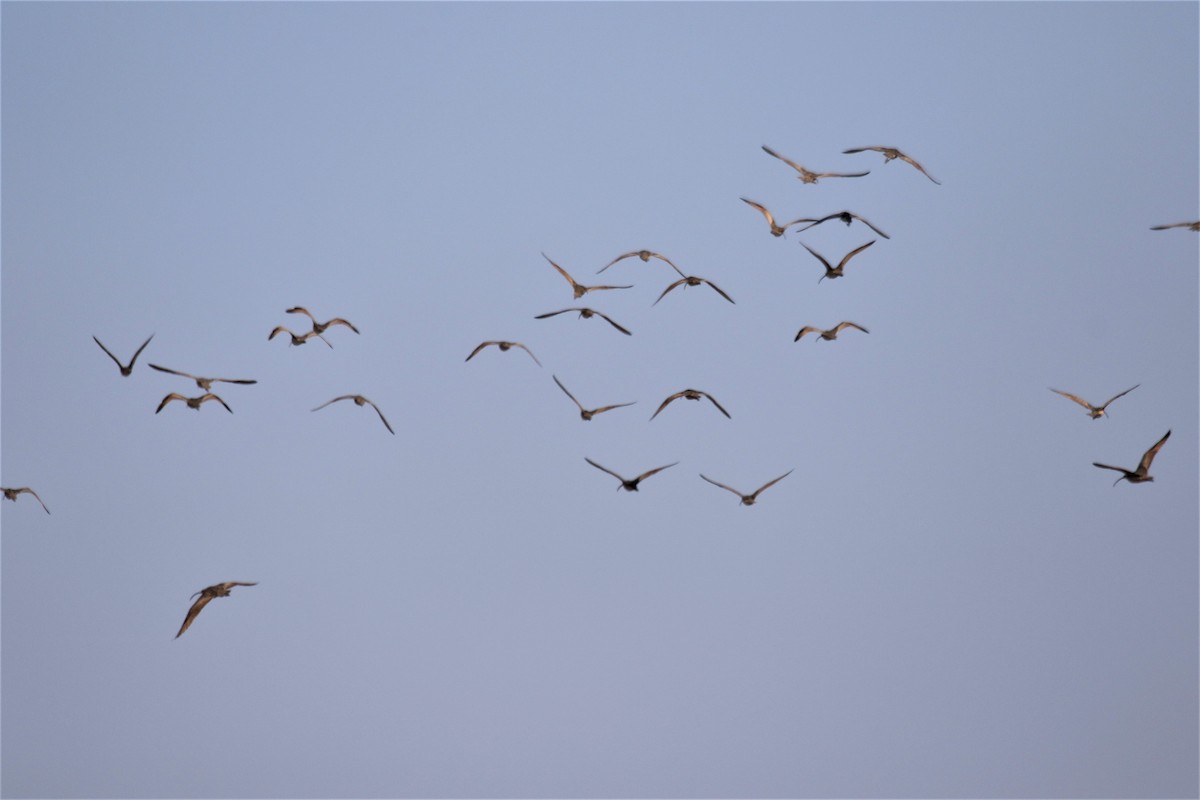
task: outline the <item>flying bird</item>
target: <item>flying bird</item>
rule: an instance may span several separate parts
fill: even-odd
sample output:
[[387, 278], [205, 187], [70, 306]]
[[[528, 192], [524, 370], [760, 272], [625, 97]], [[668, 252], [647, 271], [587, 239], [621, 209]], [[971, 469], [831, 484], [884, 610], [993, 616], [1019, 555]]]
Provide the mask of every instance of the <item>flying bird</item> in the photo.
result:
[[272, 340], [279, 333], [287, 333], [291, 338], [290, 344], [294, 346], [304, 345], [310, 338], [315, 336], [323, 341], [331, 348], [332, 346], [322, 335], [314, 330], [309, 331], [302, 335], [298, 335], [281, 325], [274, 328], [268, 336], [268, 340]]
[[788, 472], [768, 482], [750, 494], [744, 494], [733, 488], [713, 480], [702, 474], [700, 476], [705, 480], [710, 483], [733, 493], [741, 498], [741, 504], [748, 506], [755, 504], [759, 494], [789, 475], [795, 470], [789, 470]]
[[566, 312], [575, 311], [579, 312], [579, 317], [586, 319], [590, 318], [594, 316], [599, 316], [619, 331], [627, 335], [631, 335], [631, 332], [601, 312], [588, 308], [585, 307], [581, 308], [568, 308], [553, 312], [546, 313], [535, 316], [535, 319], [543, 319], [555, 316]]
[[175, 638], [179, 638], [190, 626], [202, 609], [215, 597], [228, 597], [231, 593], [231, 589], [236, 586], [255, 586], [258, 582], [243, 582], [231, 581], [210, 586], [192, 595], [192, 597], [200, 596], [189, 610], [181, 627]]
[[741, 200], [760, 212], [764, 216], [770, 227], [771, 234], [776, 237], [780, 237], [784, 235], [787, 228], [805, 222], [816, 224], [817, 220], [806, 218], [796, 219], [781, 226], [777, 224], [771, 211], [761, 204], [742, 196]]
[[324, 323], [319, 323], [313, 315], [304, 307], [296, 306], [286, 310], [285, 313], [302, 314], [306, 316], [312, 321], [312, 331], [318, 334], [324, 333], [327, 328], [334, 325], [343, 325], [349, 328], [357, 334], [361, 332], [350, 322], [340, 317], [331, 319]]
[[652, 305], [655, 305], [673, 289], [681, 285], [688, 286], [695, 286], [703, 284], [708, 285], [730, 303], [734, 303], [731, 297], [709, 280], [694, 276], [686, 276], [669, 285]]
[[1153, 460], [1171, 434], [1169, 429], [1166, 434], [1155, 444], [1145, 452], [1136, 470], [1132, 471], [1119, 467], [1093, 462], [1096, 467], [1122, 472], [1122, 476], [1114, 482], [1114, 486], [1122, 480], [1126, 480], [1132, 483], [1151, 482], [1155, 479], [1149, 473], [1149, 469]]
[[818, 225], [826, 221], [837, 219], [849, 226], [853, 220], [857, 220], [863, 223], [869, 227], [879, 235], [886, 239], [890, 239], [890, 236], [875, 226], [863, 217], [848, 211], [842, 211], [809, 222], [812, 222], [804, 228], [799, 230], [802, 232]]
[[917, 161], [895, 148], [879, 146], [864, 147], [848, 149], [843, 151], [844, 154], [852, 154], [867, 151], [874, 151], [882, 153], [885, 158], [885, 164], [894, 159], [898, 158], [908, 163], [914, 167], [936, 184], [941, 185], [940, 182], [933, 178]]
[[1149, 229], [1154, 230], [1163, 230], [1175, 228], [1184, 228], [1193, 231], [1200, 231], [1200, 221], [1193, 222], [1183, 222], [1163, 225], [1153, 226]]
[[203, 395], [193, 398], [189, 398], [177, 393], [172, 392], [163, 399], [157, 408], [155, 414], [159, 413], [170, 401], [177, 400], [184, 401], [189, 408], [199, 410], [201, 405], [205, 402], [211, 400], [215, 400], [221, 404], [228, 412], [233, 413], [231, 408], [216, 394], [209, 392]]
[[593, 409], [585, 409], [573, 395], [567, 389], [556, 376], [553, 376], [556, 383], [559, 387], [576, 405], [579, 409], [581, 418], [585, 421], [589, 421], [596, 415], [612, 409], [633, 405], [636, 401], [627, 403], [623, 403], [603, 406]]
[[0, 491], [2, 491], [5, 498], [15, 502], [19, 494], [24, 493], [28, 493], [34, 496], [42, 506], [46, 513], [50, 514], [49, 510], [41, 499], [34, 490], [28, 487], [14, 488], [6, 488], [0, 487]]
[[251, 379], [236, 379], [214, 378], [202, 377], [150, 363], [149, 366], [154, 369], [163, 372], [189, 378], [195, 381], [199, 388], [210, 391], [214, 382], [223, 382], [246, 385], [256, 384], [258, 381]]
[[352, 399], [357, 406], [361, 407], [365, 405], [370, 405], [376, 412], [388, 431], [394, 435], [394, 431], [376, 404], [365, 397], [361, 395], [351, 394], [347, 394], [335, 398], [315, 408], [310, 410], [314, 412], [341, 400]]
[[593, 466], [617, 478], [621, 483], [618, 487], [618, 491], [621, 489], [632, 492], [639, 490], [638, 485], [641, 481], [659, 472], [680, 463], [677, 462], [656, 468], [643, 473], [632, 479], [627, 479], [615, 472], [607, 468], [600, 465], [589, 458], [585, 457], [586, 461]]
[[543, 252], [542, 255], [572, 286], [575, 299], [578, 299], [588, 292], [592, 291], [633, 288], [631, 285], [625, 286], [611, 286], [607, 285], [599, 286], [584, 286], [573, 279], [562, 267], [558, 265]]
[[675, 399], [683, 398], [691, 400], [699, 400], [706, 397], [722, 414], [731, 419], [730, 414], [710, 395], [703, 391], [692, 389], [686, 389], [675, 393], [666, 398], [654, 413], [650, 419], [652, 420]]
[[802, 242], [801, 243], [809, 252], [821, 262], [825, 269], [825, 274], [818, 281], [818, 283], [826, 278], [835, 279], [843, 276], [844, 269], [852, 257], [873, 245], [878, 240], [873, 240], [851, 251], [843, 257], [836, 268], [832, 267], [825, 258]]
[[484, 348], [490, 345], [495, 345], [502, 351], [507, 351], [513, 347], [517, 347], [526, 351], [539, 367], [542, 366], [540, 362], [528, 348], [523, 344], [519, 342], [502, 341], [494, 340], [480, 343], [467, 357], [464, 361], [468, 361]]
[[1103, 416], [1106, 416], [1106, 409], [1112, 402], [1137, 388], [1141, 385], [1139, 384], [1113, 396], [1102, 405], [1098, 406], [1093, 406], [1085, 400], [1076, 395], [1052, 388], [1050, 390], [1075, 402], [1088, 409], [1088, 415], [1093, 419], [1098, 419]]
[[98, 338], [93, 335], [93, 339], [102, 350], [116, 363], [120, 370], [121, 376], [128, 376], [130, 375], [138, 357], [153, 337], [152, 333], [138, 349], [133, 356], [128, 365], [124, 365], [102, 344]]
[[868, 175], [870, 171], [858, 173], [844, 173], [830, 172], [818, 173], [810, 171], [801, 165], [777, 153], [765, 145], [761, 148], [770, 155], [782, 161], [790, 166], [799, 173], [798, 178], [805, 184], [816, 184], [820, 178], [833, 177], [862, 177]]
[[625, 253], [619, 256], [596, 272], [599, 274], [620, 261], [624, 259], [636, 256], [644, 262], [648, 262], [651, 257], [656, 258], [665, 262], [682, 275], [682, 271], [666, 257], [656, 252], [648, 250], [639, 250]]
[[870, 333], [867, 329], [853, 322], [847, 321], [843, 321], [833, 328], [828, 330], [824, 330], [811, 326], [805, 326], [795, 336], [794, 341], [798, 341], [804, 336], [809, 333], [817, 333], [820, 335], [817, 341], [824, 340], [836, 340], [838, 333], [848, 327], [856, 329], [866, 333]]

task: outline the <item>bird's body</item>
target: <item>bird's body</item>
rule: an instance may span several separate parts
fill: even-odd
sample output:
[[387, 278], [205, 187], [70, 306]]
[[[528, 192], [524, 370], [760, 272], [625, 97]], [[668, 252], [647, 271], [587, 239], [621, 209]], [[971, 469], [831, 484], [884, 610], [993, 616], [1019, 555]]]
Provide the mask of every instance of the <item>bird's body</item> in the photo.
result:
[[642, 249], [642, 250], [632, 251], [622, 254], [597, 271], [598, 275], [621, 260], [632, 257], [639, 257], [643, 262], [647, 262], [653, 257], [665, 262], [682, 275], [682, 271], [668, 258], [656, 252]]
[[290, 336], [291, 340], [290, 344], [294, 346], [304, 345], [310, 338], [316, 337], [320, 339], [324, 342], [332, 349], [332, 345], [322, 335], [314, 330], [305, 333], [300, 336], [284, 326], [280, 325], [275, 327], [268, 336], [268, 340], [272, 340], [278, 333], [286, 333]]
[[799, 173], [798, 179], [807, 184], [816, 184], [821, 178], [832, 177], [842, 177], [846, 178], [867, 176], [870, 172], [852, 173], [824, 172], [820, 173], [811, 171], [801, 165], [774, 151], [764, 144], [761, 148], [770, 155], [789, 165]]
[[677, 399], [682, 398], [690, 400], [699, 400], [706, 397], [722, 414], [731, 419], [731, 415], [710, 395], [703, 391], [692, 389], [685, 389], [671, 395], [665, 399], [654, 413], [650, 419], [652, 420], [665, 408], [672, 402]]
[[145, 340], [132, 357], [128, 365], [124, 365], [102, 344], [98, 338], [93, 335], [93, 339], [100, 348], [116, 363], [119, 368], [121, 375], [126, 377], [130, 375], [138, 357], [152, 339], [154, 334], [153, 334]]
[[609, 317], [603, 313], [590, 308], [582, 307], [565, 308], [558, 311], [536, 315], [534, 319], [546, 319], [564, 313], [572, 311], [578, 312], [580, 318], [586, 319], [597, 316], [603, 319], [619, 331], [627, 335], [631, 335], [630, 331], [617, 323]]
[[0, 487], [0, 492], [3, 492], [3, 496], [8, 499], [15, 502], [18, 496], [23, 493], [29, 493], [40, 503], [47, 514], [50, 514], [48, 508], [37, 493], [29, 487], [11, 488], [6, 488]]
[[652, 305], [656, 305], [668, 293], [675, 288], [679, 286], [697, 286], [703, 284], [709, 285], [715, 291], [730, 303], [734, 303], [731, 297], [709, 280], [695, 276], [684, 276], [669, 285]]
[[1088, 415], [1093, 419], [1098, 419], [1107, 415], [1106, 409], [1112, 402], [1137, 388], [1141, 385], [1139, 384], [1113, 396], [1103, 404], [1099, 406], [1092, 405], [1082, 398], [1074, 394], [1051, 388], [1050, 390], [1079, 404], [1088, 410]]
[[824, 222], [835, 219], [842, 221], [848, 226], [856, 219], [866, 225], [880, 236], [886, 239], [890, 239], [890, 236], [875, 226], [863, 217], [848, 211], [841, 211], [815, 220], [809, 221], [812, 223], [799, 230], [803, 232]]
[[335, 398], [310, 410], [314, 412], [339, 401], [348, 399], [353, 400], [356, 405], [360, 407], [366, 405], [370, 405], [375, 411], [389, 432], [395, 435], [394, 431], [376, 404], [364, 396], [355, 394], [347, 394]]
[[323, 323], [318, 322], [314, 316], [304, 307], [296, 306], [286, 310], [285, 313], [301, 314], [306, 316], [312, 321], [312, 331], [317, 334], [322, 334], [330, 327], [334, 325], [342, 325], [347, 327], [357, 334], [361, 332], [350, 322], [340, 317], [331, 319]]
[[795, 336], [794, 341], [798, 341], [804, 336], [809, 333], [816, 333], [820, 335], [818, 341], [823, 340], [832, 341], [837, 339], [838, 333], [848, 327], [856, 329], [866, 333], [870, 333], [867, 329], [853, 322], [847, 321], [843, 321], [833, 328], [828, 330], [823, 330], [813, 326], [804, 326]]
[[836, 268], [832, 267], [828, 260], [802, 242], [802, 246], [821, 262], [825, 269], [825, 274], [818, 281], [818, 283], [826, 278], [835, 279], [843, 276], [844, 270], [851, 258], [873, 245], [876, 240], [873, 240], [856, 248], [843, 257]]
[[149, 366], [154, 369], [163, 372], [189, 378], [195, 381], [198, 387], [206, 391], [211, 391], [213, 382], [222, 382], [246, 385], [256, 384], [258, 381], [251, 379], [236, 379], [214, 378], [202, 377], [150, 363]]
[[552, 376], [559, 387], [575, 404], [579, 409], [581, 418], [585, 421], [589, 421], [596, 415], [612, 409], [633, 405], [637, 401], [632, 402], [608, 405], [592, 409], [585, 409], [556, 376]]
[[1093, 461], [1093, 466], [1120, 472], [1123, 475], [1114, 482], [1114, 486], [1122, 480], [1126, 480], [1131, 483], [1153, 482], [1154, 477], [1149, 474], [1149, 469], [1153, 460], [1171, 434], [1170, 429], [1161, 439], [1145, 452], [1137, 468], [1131, 471], [1121, 467], [1113, 466]]
[[783, 237], [788, 227], [806, 222], [816, 224], [817, 220], [806, 218], [797, 219], [782, 225], [777, 224], [771, 211], [761, 204], [742, 196], [740, 199], [761, 213], [769, 224], [771, 235], [778, 237]]
[[214, 393], [209, 392], [197, 397], [189, 398], [183, 395], [173, 392], [164, 397], [156, 410], [156, 414], [172, 401], [177, 400], [185, 402], [188, 407], [199, 411], [201, 404], [207, 401], [214, 400], [220, 403], [228, 412], [233, 413], [231, 408], [226, 404], [224, 400]]
[[623, 489], [632, 492], [639, 491], [638, 485], [643, 480], [659, 472], [680, 463], [677, 462], [656, 468], [643, 473], [632, 479], [628, 479], [609, 469], [600, 465], [589, 458], [585, 457], [585, 461], [597, 468], [617, 478], [622, 483], [618, 486], [618, 490]]
[[492, 340], [480, 343], [464, 360], [468, 361], [484, 348], [491, 345], [497, 346], [500, 350], [505, 352], [514, 347], [520, 348], [529, 354], [538, 366], [542, 366], [540, 362], [532, 352], [523, 344], [519, 342]]
[[933, 182], [940, 185], [940, 182], [935, 179], [916, 161], [896, 148], [881, 146], [871, 146], [865, 147], [848, 149], [843, 151], [844, 154], [852, 154], [867, 151], [874, 151], [882, 153], [885, 158], [885, 164], [897, 158], [906, 162], [913, 166]]
[[710, 483], [733, 493], [741, 498], [741, 504], [748, 506], [755, 504], [759, 494], [789, 475], [794, 470], [789, 470], [788, 472], [766, 483], [750, 494], [744, 494], [733, 488], [713, 480], [702, 474], [700, 476], [705, 480]]
[[233, 587], [238, 586], [255, 586], [258, 582], [243, 582], [231, 581], [210, 586], [196, 593], [192, 597], [200, 596], [190, 608], [180, 629], [175, 638], [179, 638], [190, 626], [202, 609], [215, 597], [225, 597], [229, 596]]
[[1200, 221], [1193, 222], [1184, 222], [1169, 224], [1155, 226], [1151, 226], [1151, 230], [1165, 230], [1175, 228], [1182, 228], [1193, 231], [1200, 231]]
[[572, 285], [575, 300], [578, 299], [588, 292], [604, 290], [625, 289], [632, 288], [632, 285], [624, 286], [611, 286], [607, 285], [599, 286], [585, 286], [579, 283], [564, 269], [552, 260], [542, 252], [543, 257]]

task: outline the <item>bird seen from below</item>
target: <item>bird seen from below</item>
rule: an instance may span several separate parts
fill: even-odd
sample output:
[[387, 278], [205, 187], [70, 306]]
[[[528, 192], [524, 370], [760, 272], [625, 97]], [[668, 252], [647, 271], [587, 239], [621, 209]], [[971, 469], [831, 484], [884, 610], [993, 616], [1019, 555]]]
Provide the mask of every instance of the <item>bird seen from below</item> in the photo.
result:
[[492, 340], [481, 342], [466, 358], [465, 361], [471, 360], [478, 352], [487, 347], [493, 345], [497, 346], [501, 351], [506, 352], [511, 348], [516, 347], [521, 349], [528, 353], [538, 366], [542, 366], [540, 361], [536, 357], [525, 345], [519, 342]]
[[370, 405], [375, 411], [389, 432], [395, 435], [394, 431], [376, 404], [364, 396], [355, 394], [347, 394], [335, 398], [310, 410], [314, 412], [339, 401], [348, 399], [353, 400], [356, 405], [360, 407], [366, 405]]
[[589, 421], [596, 415], [606, 411], [635, 404], [636, 401], [603, 406], [593, 409], [585, 409], [556, 376], [552, 376], [555, 382], [559, 387], [575, 404], [579, 409], [581, 418], [585, 421]]
[[1171, 434], [1170, 429], [1162, 438], [1143, 454], [1142, 458], [1137, 468], [1131, 471], [1121, 467], [1113, 466], [1097, 462], [1092, 462], [1095, 467], [1121, 472], [1122, 476], [1115, 481], [1113, 487], [1123, 480], [1133, 483], [1152, 482], [1155, 478], [1149, 474], [1149, 469], [1153, 460]]
[[836, 340], [839, 332], [848, 327], [856, 329], [865, 333], [870, 333], [867, 329], [853, 322], [847, 321], [843, 321], [833, 328], [828, 330], [823, 330], [813, 326], [804, 326], [795, 336], [794, 341], [798, 341], [804, 336], [809, 333], [818, 333], [820, 338], [816, 341], [824, 340], [831, 341]]
[[618, 488], [618, 492], [621, 488], [631, 492], [639, 491], [639, 483], [643, 480], [661, 471], [674, 466], [680, 462], [676, 462], [653, 469], [643, 473], [632, 479], [627, 479], [615, 472], [607, 468], [600, 465], [589, 458], [585, 457], [586, 461], [593, 466], [615, 477], [621, 482]]
[[776, 237], [782, 237], [788, 228], [795, 225], [806, 222], [816, 224], [817, 220], [806, 218], [797, 219], [782, 225], [777, 224], [771, 211], [761, 204], [742, 196], [741, 200], [760, 212], [764, 216], [770, 227], [770, 234]]
[[156, 410], [156, 414], [162, 411], [164, 407], [174, 400], [184, 401], [189, 408], [199, 410], [201, 405], [207, 401], [214, 400], [220, 403], [228, 412], [233, 413], [231, 408], [216, 394], [209, 392], [203, 395], [193, 398], [189, 398], [177, 393], [172, 392], [163, 398]]
[[869, 171], [854, 173], [825, 172], [819, 173], [811, 171], [799, 164], [777, 153], [764, 144], [761, 148], [770, 155], [789, 165], [799, 173], [798, 179], [807, 184], [816, 184], [821, 178], [834, 177], [850, 178], [863, 177], [869, 174]]
[[192, 597], [200, 596], [190, 608], [180, 629], [174, 638], [179, 638], [190, 626], [198, 614], [213, 598], [230, 596], [232, 587], [239, 586], [255, 586], [258, 582], [243, 582], [231, 581], [210, 586], [192, 595]]
[[49, 509], [34, 490], [29, 487], [13, 488], [6, 488], [0, 487], [0, 492], [3, 492], [3, 496], [8, 499], [15, 502], [18, 496], [23, 493], [31, 494], [41, 505], [47, 514], [50, 514]]
[[681, 275], [683, 275], [682, 271], [668, 258], [656, 252], [647, 250], [639, 250], [625, 253], [619, 256], [596, 272], [596, 274], [599, 274], [620, 261], [627, 258], [634, 257], [638, 257], [644, 262], [648, 262], [651, 257], [656, 258], [663, 261], [674, 269]]
[[925, 170], [923, 166], [913, 159], [899, 150], [895, 148], [880, 146], [865, 147], [848, 149], [843, 151], [844, 154], [852, 154], [867, 151], [874, 151], [882, 153], [885, 158], [885, 164], [894, 159], [898, 158], [908, 163], [914, 167], [936, 184], [941, 185], [940, 181], [936, 180]]
[[1099, 406], [1093, 406], [1085, 400], [1078, 396], [1067, 392], [1051, 388], [1050, 390], [1079, 404], [1088, 410], [1088, 415], [1093, 419], [1098, 419], [1104, 416], [1107, 416], [1106, 409], [1112, 402], [1137, 388], [1141, 385], [1138, 384], [1111, 397], [1103, 404]]
[[128, 365], [124, 365], [102, 344], [98, 338], [93, 335], [93, 338], [96, 343], [117, 365], [122, 376], [129, 376], [131, 373], [138, 357], [152, 339], [154, 334], [150, 335], [137, 350], [131, 359]]
[[542, 252], [543, 257], [572, 285], [575, 300], [578, 299], [588, 292], [595, 291], [633, 288], [632, 285], [618, 286], [603, 285], [597, 286], [585, 286], [579, 283], [564, 269], [552, 260]]
[[707, 279], [694, 276], [685, 276], [670, 284], [654, 302], [651, 306], [655, 305], [672, 290], [679, 286], [696, 286], [704, 284], [708, 285], [722, 297], [732, 304], [734, 302], [730, 296], [713, 283]]
[[271, 340], [280, 333], [286, 333], [292, 338], [290, 343], [293, 347], [305, 344], [310, 338], [317, 337], [327, 344], [332, 349], [332, 345], [319, 333], [315, 331], [309, 331], [302, 335], [298, 335], [281, 325], [274, 328], [268, 336], [268, 340]]
[[673, 401], [680, 398], [691, 400], [699, 400], [706, 397], [722, 414], [731, 419], [731, 415], [710, 395], [703, 391], [692, 389], [685, 389], [669, 396], [665, 399], [654, 413], [650, 419], [652, 420]]
[[832, 267], [829, 262], [821, 255], [802, 242], [802, 246], [821, 262], [825, 269], [825, 274], [818, 281], [818, 283], [826, 278], [835, 279], [843, 276], [844, 270], [851, 258], [873, 245], [878, 240], [873, 240], [856, 248], [843, 257], [836, 268]]
[[597, 316], [603, 319], [619, 331], [627, 335], [631, 335], [630, 331], [617, 323], [609, 317], [601, 312], [585, 307], [579, 308], [568, 308], [553, 312], [536, 315], [534, 319], [546, 319], [564, 313], [572, 311], [578, 312], [580, 318], [587, 319]]
[[296, 306], [285, 310], [285, 313], [306, 315], [311, 321], [313, 332], [320, 334], [324, 333], [330, 326], [337, 325], [342, 325], [347, 327], [357, 334], [361, 332], [350, 322], [340, 317], [331, 319], [323, 323], [318, 322], [314, 316], [304, 307]]
[[733, 488], [713, 480], [702, 474], [699, 476], [710, 483], [733, 493], [741, 498], [741, 504], [748, 506], [755, 504], [759, 494], [789, 475], [795, 470], [789, 470], [788, 472], [766, 483], [750, 494], [744, 494]]
[[842, 221], [848, 226], [856, 219], [866, 225], [880, 236], [886, 239], [890, 239], [890, 236], [874, 225], [863, 217], [848, 211], [842, 211], [812, 221], [804, 228], [800, 229], [801, 233], [824, 222], [835, 219]]
[[246, 385], [256, 384], [258, 381], [251, 379], [236, 379], [214, 378], [202, 377], [150, 363], [149, 366], [158, 371], [188, 378], [194, 380], [199, 388], [210, 391], [213, 383], [218, 382]]

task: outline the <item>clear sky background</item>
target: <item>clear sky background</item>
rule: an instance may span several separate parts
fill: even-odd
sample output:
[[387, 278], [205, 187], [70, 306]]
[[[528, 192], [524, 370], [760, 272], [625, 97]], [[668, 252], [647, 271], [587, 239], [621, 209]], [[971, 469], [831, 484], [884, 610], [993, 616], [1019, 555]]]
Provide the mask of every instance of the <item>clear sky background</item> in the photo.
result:
[[[1150, 226], [1198, 219], [1198, 7], [1197, 3], [581, 4], [4, 4], [2, 10], [3, 139], [2, 484], [35, 487], [53, 514], [25, 495], [2, 509], [2, 792], [11, 797], [786, 796], [1194, 796], [1198, 793], [1197, 234]], [[150, 370], [150, 362], [200, 375], [258, 379], [255, 386], [216, 386], [230, 408], [155, 407], [168, 392], [199, 393], [189, 381]], [[297, 305], [354, 322], [300, 348], [266, 336]], [[892, 236], [834, 222], [776, 239], [742, 195], [791, 220], [851, 209]], [[719, 285], [737, 304], [700, 285], [657, 297], [676, 276], [665, 263], [610, 259], [644, 247]], [[1093, 460], [1130, 467], [1170, 428], [1147, 485], [1119, 484]], [[214, 602], [175, 640], [193, 592], [221, 581], [258, 581]], [[813, 169], [871, 173], [805, 186], [763, 143]], [[582, 281], [635, 285], [575, 300], [542, 251]], [[628, 475], [679, 461], [628, 494], [584, 457]], [[662, 399], [689, 386], [710, 392], [731, 414], [681, 399], [649, 421]], [[582, 304], [601, 310], [634, 333], [627, 338], [598, 319], [533, 316]], [[1050, 386], [1099, 402], [1138, 383], [1097, 422]], [[749, 509], [699, 474], [748, 491], [793, 468]], [[842, 154], [862, 145], [897, 146], [944, 184], [876, 153]], [[797, 330], [845, 320], [871, 330], [792, 342]], [[836, 281], [799, 243], [833, 260], [875, 238]], [[637, 401], [584, 423], [552, 374], [588, 406]], [[374, 399], [397, 431], [350, 402], [309, 410], [346, 392]], [[131, 376], [122, 377], [92, 335], [125, 360], [154, 333]], [[545, 367], [516, 350], [469, 352], [489, 338], [524, 341]]]

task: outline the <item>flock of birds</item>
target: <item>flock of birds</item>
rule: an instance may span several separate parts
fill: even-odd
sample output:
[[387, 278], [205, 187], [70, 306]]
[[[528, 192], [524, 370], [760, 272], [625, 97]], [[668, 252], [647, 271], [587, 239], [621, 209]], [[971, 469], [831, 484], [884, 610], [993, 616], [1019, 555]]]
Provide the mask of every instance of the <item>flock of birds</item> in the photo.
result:
[[[176, 400], [195, 410], [213, 400], [233, 414], [232, 408], [212, 390], [215, 383], [253, 385], [257, 380], [205, 377], [151, 363], [151, 369], [194, 381], [204, 393], [191, 397], [175, 392], [167, 393], [156, 408], [156, 414]], [[765, 217], [771, 236], [783, 237], [788, 229], [803, 225], [797, 232], [806, 231], [834, 219], [849, 226], [858, 221], [885, 240], [891, 237], [864, 217], [846, 210], [820, 217], [798, 218], [780, 225], [769, 208], [744, 196], [740, 199]], [[733, 298], [709, 279], [686, 274], [666, 256], [644, 249], [622, 253], [597, 271], [599, 275], [625, 259], [636, 258], [648, 263], [652, 258], [663, 262], [680, 275], [653, 301], [655, 306], [677, 287], [707, 286], [732, 305]], [[344, 326], [359, 335], [358, 327], [338, 316], [322, 323], [304, 307], [294, 306], [284, 312], [308, 317], [312, 329], [299, 334], [280, 324], [269, 332], [268, 342], [280, 334], [287, 334], [292, 346], [304, 345], [315, 336], [332, 349], [333, 345], [323, 336], [332, 326]], [[1121, 473], [1113, 485], [1121, 482], [1142, 483], [1155, 480], [1149, 471], [1154, 459], [1171, 435], [1170, 429], [1145, 452], [1134, 470], [1093, 461], [1095, 467]], [[209, 586], [192, 595], [196, 600], [190, 607], [175, 639], [188, 630], [197, 616], [214, 597], [229, 597], [234, 586], [257, 586], [257, 582], [228, 581]], [[803, 184], [815, 184], [825, 178], [862, 178], [870, 172], [814, 172], [763, 144], [762, 150], [791, 167]], [[801, 241], [802, 246], [819, 261], [824, 271], [818, 280], [842, 278], [850, 260], [874, 245], [877, 240], [871, 240], [846, 253], [834, 267], [829, 260]], [[619, 481], [617, 489], [633, 492], [648, 478], [675, 466], [680, 462], [663, 465], [628, 478], [586, 456], [585, 462]], [[844, 155], [872, 151], [883, 154], [885, 164], [897, 159], [908, 163], [935, 184], [941, 185], [919, 162], [894, 147], [872, 146], [844, 149]], [[631, 289], [633, 285], [584, 285], [543, 252], [543, 257], [571, 286], [575, 301], [592, 292]], [[731, 415], [710, 393], [689, 387], [667, 396], [649, 418], [653, 420], [676, 399], [708, 400], [716, 410], [731, 420]], [[811, 333], [816, 335], [816, 341], [834, 341], [845, 328], [870, 333], [863, 325], [846, 320], [826, 329], [806, 324], [795, 336], [794, 342]], [[747, 494], [700, 473], [701, 479], [738, 497], [741, 505], [754, 506], [760, 494], [789, 476], [791, 469]], [[632, 332], [599, 310], [579, 305], [537, 315], [535, 319], [547, 319], [574, 311], [583, 319], [599, 317], [617, 331], [629, 337]], [[555, 374], [552, 379], [578, 409], [581, 419], [588, 422], [601, 413], [634, 405], [635, 401], [585, 408]], [[1115, 395], [1097, 407], [1076, 394], [1056, 389], [1050, 390], [1084, 407], [1092, 420], [1106, 416], [1109, 404], [1138, 388], [1138, 384]], [[542, 363], [524, 343], [504, 340], [486, 340], [477, 345], [464, 360], [469, 361], [491, 345], [504, 352], [514, 348], [523, 349], [540, 368]], [[343, 394], [311, 409], [315, 412], [343, 400], [351, 400], [359, 407], [371, 405], [390, 434], [396, 433], [376, 404], [360, 394]], [[154, 337], [149, 336], [125, 365], [95, 336], [94, 341], [117, 366], [121, 376], [130, 376], [140, 355]], [[14, 501], [22, 494], [31, 494], [49, 515], [50, 511], [42, 499], [31, 487], [0, 488], [5, 498]], [[1200, 221], [1152, 226], [1151, 230], [1184, 229], [1200, 232]]]

